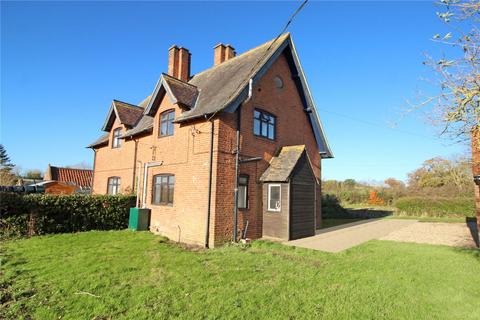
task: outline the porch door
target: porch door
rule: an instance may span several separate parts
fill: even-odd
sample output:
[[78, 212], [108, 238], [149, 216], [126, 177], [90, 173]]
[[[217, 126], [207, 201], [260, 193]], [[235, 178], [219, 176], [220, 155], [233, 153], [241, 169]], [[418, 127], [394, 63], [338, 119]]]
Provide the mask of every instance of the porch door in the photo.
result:
[[290, 207], [290, 240], [298, 239], [315, 235], [315, 185], [311, 183], [303, 183], [299, 182], [295, 183], [295, 179], [291, 184], [290, 191], [291, 198]]

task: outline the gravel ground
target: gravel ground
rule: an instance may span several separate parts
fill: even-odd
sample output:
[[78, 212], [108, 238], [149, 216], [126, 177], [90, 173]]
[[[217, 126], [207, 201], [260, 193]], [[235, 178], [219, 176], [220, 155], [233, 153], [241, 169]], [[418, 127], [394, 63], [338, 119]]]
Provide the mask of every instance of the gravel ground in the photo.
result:
[[476, 245], [469, 228], [465, 223], [416, 222], [391, 232], [387, 235], [380, 238], [380, 240], [388, 240], [406, 242], [423, 243], [427, 244], [444, 245], [456, 247], [476, 248]]

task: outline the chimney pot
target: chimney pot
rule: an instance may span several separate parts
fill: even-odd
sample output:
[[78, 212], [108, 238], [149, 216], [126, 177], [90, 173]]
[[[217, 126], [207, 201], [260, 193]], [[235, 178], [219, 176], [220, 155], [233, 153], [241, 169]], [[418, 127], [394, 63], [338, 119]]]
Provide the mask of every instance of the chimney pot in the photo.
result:
[[225, 61], [229, 60], [237, 55], [234, 48], [229, 44], [227, 44], [226, 47]]
[[214, 66], [215, 66], [224, 62], [236, 56], [235, 50], [231, 45], [227, 45], [220, 43], [214, 47]]
[[190, 73], [191, 55], [188, 49], [174, 45], [169, 48], [168, 74], [171, 76], [186, 82], [188, 82], [190, 78]]

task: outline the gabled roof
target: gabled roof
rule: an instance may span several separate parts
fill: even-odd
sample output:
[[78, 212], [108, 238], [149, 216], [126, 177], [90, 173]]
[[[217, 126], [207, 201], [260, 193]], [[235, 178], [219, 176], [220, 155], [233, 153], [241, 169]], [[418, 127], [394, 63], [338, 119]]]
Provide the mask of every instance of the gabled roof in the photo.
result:
[[[231, 59], [195, 75], [188, 83], [194, 85], [199, 91], [195, 105], [192, 109], [184, 112], [174, 122], [182, 122], [214, 114], [220, 111], [234, 112], [249, 95], [250, 83], [256, 84], [281, 54], [285, 53], [291, 69], [304, 105], [304, 109], [308, 115], [322, 158], [329, 158], [333, 156], [324, 133], [317, 110], [292, 40], [289, 32], [277, 38], [248, 51]], [[160, 103], [161, 91], [158, 83], [149, 104], [144, 113], [150, 115], [155, 108], [156, 104]]]
[[[186, 107], [184, 111], [174, 122], [182, 122], [214, 114], [221, 111], [234, 112], [248, 98], [251, 84], [256, 84], [281, 54], [285, 54], [301, 97], [304, 109], [309, 118], [322, 158], [329, 158], [333, 156], [324, 133], [316, 107], [301, 66], [292, 40], [288, 32], [277, 38], [222, 63], [197, 74], [187, 83], [162, 73], [151, 96], [144, 100], [141, 104], [145, 106], [144, 114], [134, 127], [126, 132], [123, 136], [127, 137], [150, 131], [153, 127], [153, 118], [163, 96], [167, 94], [173, 103], [178, 103]], [[109, 116], [113, 113], [111, 109]], [[104, 130], [109, 126], [105, 125]]]
[[306, 150], [304, 145], [299, 145], [295, 146], [286, 146], [282, 148], [278, 156], [272, 158], [269, 167], [265, 171], [260, 178], [260, 181], [265, 182], [287, 182], [289, 179], [298, 161], [305, 152]]
[[[199, 88], [201, 92], [195, 108], [190, 111], [185, 112], [176, 120], [178, 122], [200, 117], [220, 111], [232, 106], [232, 103], [236, 108], [243, 100], [240, 96], [245, 89], [247, 94], [250, 79], [256, 76], [270, 58], [280, 49], [285, 48], [286, 42], [290, 37], [289, 33], [283, 35], [276, 40], [272, 40], [246, 52], [222, 63], [195, 75], [189, 82]], [[259, 79], [264, 73], [257, 76], [254, 81]], [[245, 99], [247, 95], [242, 96]]]
[[117, 100], [113, 100], [102, 130], [107, 132], [111, 130], [116, 117], [118, 117], [120, 123], [130, 128], [134, 127], [139, 121], [143, 115], [144, 109], [141, 107]]
[[154, 116], [162, 97], [163, 97], [166, 92], [172, 104], [178, 104], [179, 106], [188, 110], [194, 108], [199, 92], [197, 87], [189, 83], [180, 80], [164, 73], [163, 72], [156, 86], [152, 95], [155, 99], [150, 99], [144, 113], [150, 116]]
[[60, 167], [50, 166], [50, 164], [45, 175], [45, 180], [51, 180], [74, 184], [78, 186], [85, 187], [92, 187], [93, 170], [85, 169], [64, 168]]

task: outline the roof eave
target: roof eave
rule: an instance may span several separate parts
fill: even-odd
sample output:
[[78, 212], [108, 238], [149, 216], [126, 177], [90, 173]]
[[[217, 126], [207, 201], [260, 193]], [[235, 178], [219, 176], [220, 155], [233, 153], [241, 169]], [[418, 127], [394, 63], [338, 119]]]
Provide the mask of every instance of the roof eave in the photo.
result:
[[115, 107], [114, 102], [112, 102], [108, 113], [104, 123], [101, 130], [107, 132], [109, 132], [113, 124], [110, 120], [113, 115], [114, 112], [115, 114], [115, 115], [118, 119], [118, 114]]
[[[316, 126], [314, 126], [314, 133], [316, 137], [318, 146], [320, 150], [325, 149], [322, 151], [320, 151], [321, 158], [324, 159], [335, 158], [332, 152], [327, 139], [324, 132], [323, 126], [320, 119], [310, 88], [307, 81], [292, 39], [289, 36], [288, 40], [291, 48], [293, 59], [299, 73], [300, 80], [306, 96], [308, 100], [309, 104], [313, 111], [314, 112], [309, 113], [311, 119], [315, 122]], [[323, 146], [318, 143], [319, 138], [322, 142]]]

